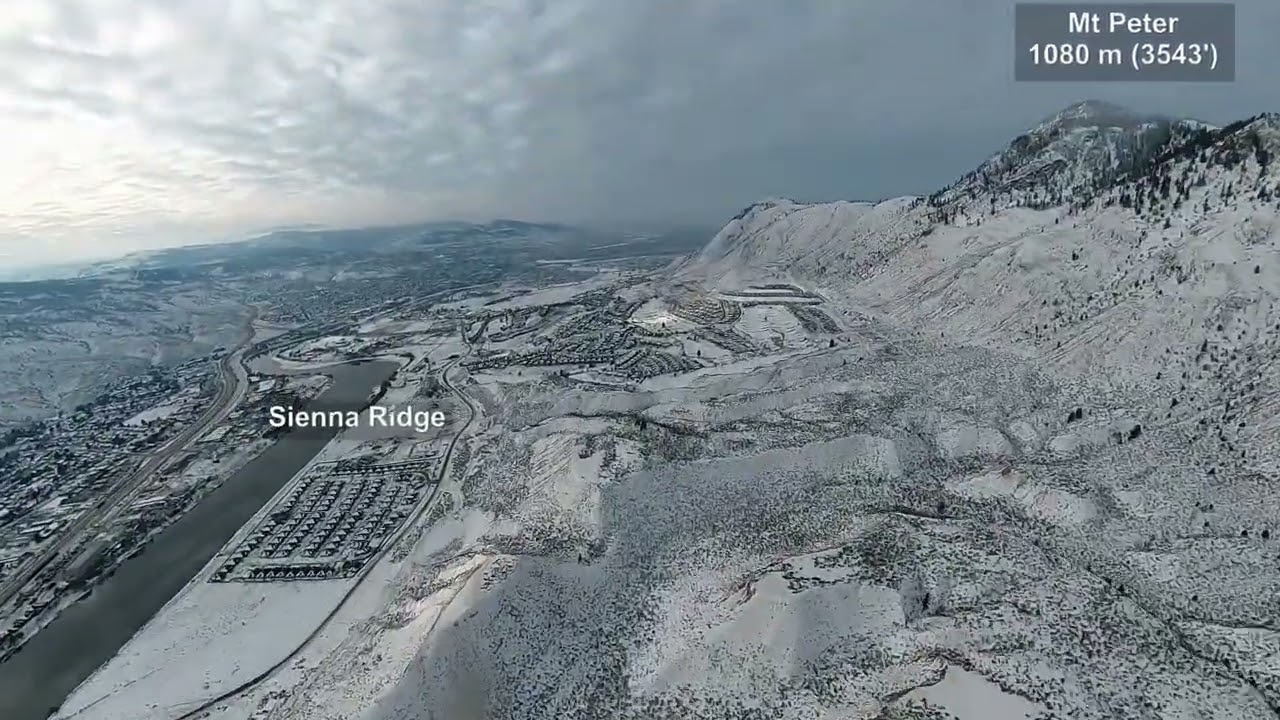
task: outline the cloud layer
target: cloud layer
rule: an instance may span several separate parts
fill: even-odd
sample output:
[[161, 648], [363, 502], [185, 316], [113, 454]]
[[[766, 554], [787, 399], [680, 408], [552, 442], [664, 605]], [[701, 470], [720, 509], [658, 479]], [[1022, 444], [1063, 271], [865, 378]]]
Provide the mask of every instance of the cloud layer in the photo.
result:
[[812, 1], [646, 0], [640, 3], [587, 0], [33, 0], [0, 7], [0, 133], [6, 149], [0, 164], [0, 264], [112, 254], [135, 248], [235, 237], [258, 228], [303, 222], [348, 225], [440, 218], [518, 217], [593, 222], [714, 222], [741, 205], [769, 193], [818, 198], [873, 197], [928, 190], [983, 158], [1017, 130], [1085, 95], [1220, 121], [1280, 107], [1280, 90], [1271, 77], [1280, 55], [1260, 28], [1280, 26], [1280, 5], [1269, 0], [1240, 1], [1240, 80], [1232, 85], [1103, 87], [1016, 85], [1011, 82], [1011, 2], [992, 0]]

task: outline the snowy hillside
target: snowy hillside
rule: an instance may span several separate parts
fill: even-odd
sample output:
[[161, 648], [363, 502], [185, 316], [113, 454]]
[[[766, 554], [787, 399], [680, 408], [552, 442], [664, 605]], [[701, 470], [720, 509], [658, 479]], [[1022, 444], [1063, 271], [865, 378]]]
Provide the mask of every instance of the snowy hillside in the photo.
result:
[[687, 277], [720, 279], [725, 286], [734, 286], [738, 278], [794, 273], [809, 277], [822, 277], [835, 270], [856, 278], [862, 266], [873, 266], [896, 251], [904, 238], [918, 237], [928, 224], [927, 216], [915, 208], [916, 200], [905, 198], [878, 203], [842, 202], [805, 206], [788, 200], [771, 200], [753, 205], [731, 220], [683, 270]]
[[1214, 128], [1198, 121], [1138, 114], [1114, 105], [1097, 101], [1086, 101], [1067, 108], [1014, 139], [1006, 149], [998, 153], [948, 188], [930, 197], [930, 205], [939, 206], [985, 196], [997, 206], [1020, 205], [1047, 207], [1083, 197], [1090, 197], [1127, 175], [1138, 173], [1171, 144], [1182, 144], [1211, 132]]
[[809, 205], [774, 200], [749, 207], [682, 268], [682, 275], [731, 288], [746, 279], [787, 278], [819, 285], [825, 295], [915, 329], [942, 343], [972, 342], [1042, 360], [1066, 377], [1144, 395], [1152, 421], [1185, 428], [1189, 441], [1203, 446], [1206, 465], [1252, 450], [1259, 462], [1278, 453], [1280, 398], [1280, 258], [1276, 247], [1280, 178], [1272, 159], [1280, 149], [1280, 115], [1265, 115], [1217, 129], [1196, 122], [1142, 117], [1102, 103], [1081, 103], [1045, 121], [952, 185], [927, 198], [903, 198], [875, 204], [845, 202]]

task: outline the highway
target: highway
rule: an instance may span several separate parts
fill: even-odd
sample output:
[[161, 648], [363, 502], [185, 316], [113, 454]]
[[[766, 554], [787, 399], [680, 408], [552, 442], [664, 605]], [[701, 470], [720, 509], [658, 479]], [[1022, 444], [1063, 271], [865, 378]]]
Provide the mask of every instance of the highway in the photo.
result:
[[246, 322], [247, 337], [234, 351], [221, 359], [217, 369], [218, 391], [208, 407], [188, 428], [154, 452], [136, 469], [91, 508], [72, 521], [49, 546], [43, 549], [0, 588], [0, 608], [8, 603], [41, 572], [59, 558], [75, 552], [101, 528], [105, 527], [129, 506], [141, 488], [145, 486], [155, 473], [167, 466], [195, 440], [223, 420], [244, 396], [247, 389], [247, 378], [241, 360], [252, 336], [252, 322], [256, 315], [256, 310]]
[[192, 426], [150, 456], [148, 460], [114, 492], [100, 518], [99, 527], [107, 527], [122, 511], [127, 509], [139, 491], [154, 474], [162, 470], [175, 460], [196, 440], [219, 425], [243, 398], [247, 389], [247, 375], [241, 363], [246, 346], [242, 345], [220, 361], [218, 368], [219, 389], [209, 407]]
[[453, 360], [440, 371], [440, 383], [462, 401], [468, 412], [468, 418], [451, 438], [438, 470], [435, 487], [430, 495], [418, 506], [396, 534], [383, 544], [377, 555], [363, 566], [352, 585], [344, 594], [332, 610], [325, 616], [311, 633], [285, 657], [262, 673], [178, 716], [173, 720], [191, 720], [217, 706], [242, 695], [273, 676], [296, 659], [323, 631], [363, 584], [369, 574], [418, 522], [439, 496], [446, 483], [454, 451], [458, 442], [471, 427], [477, 416], [477, 410], [473, 401], [448, 380], [449, 371], [471, 353], [469, 348], [467, 353]]

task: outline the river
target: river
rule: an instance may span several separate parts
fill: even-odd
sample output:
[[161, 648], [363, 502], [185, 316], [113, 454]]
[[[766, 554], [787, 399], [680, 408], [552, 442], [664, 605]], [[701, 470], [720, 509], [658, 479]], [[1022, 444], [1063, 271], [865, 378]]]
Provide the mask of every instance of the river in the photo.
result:
[[[95, 588], [91, 596], [62, 612], [51, 624], [36, 634], [14, 657], [0, 665], [0, 718], [7, 720], [43, 720], [83, 681], [110, 658], [203, 568], [222, 546], [276, 494], [337, 432], [331, 428], [323, 432], [309, 431], [284, 436], [164, 530], [139, 554], [125, 561], [111, 577]], [[328, 367], [322, 371], [334, 380], [312, 403], [331, 409], [362, 409], [367, 403], [370, 390], [391, 376], [397, 364], [385, 361]]]

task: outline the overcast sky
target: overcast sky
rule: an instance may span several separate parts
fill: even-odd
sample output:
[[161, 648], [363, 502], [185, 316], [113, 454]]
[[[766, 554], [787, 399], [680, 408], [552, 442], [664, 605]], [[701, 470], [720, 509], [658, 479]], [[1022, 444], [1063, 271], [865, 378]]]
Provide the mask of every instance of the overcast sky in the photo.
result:
[[1012, 80], [1012, 2], [997, 0], [65, 0], [5, 0], [0, 12], [0, 266], [43, 262], [244, 235], [259, 228], [301, 223], [362, 226], [422, 219], [510, 217], [596, 223], [718, 223], [739, 208], [764, 196], [866, 199], [930, 191], [963, 173], [1038, 119], [1078, 99], [1094, 98], [1221, 123], [1280, 107], [1279, 1], [1238, 1], [1238, 70], [1235, 84], [1015, 84]]

